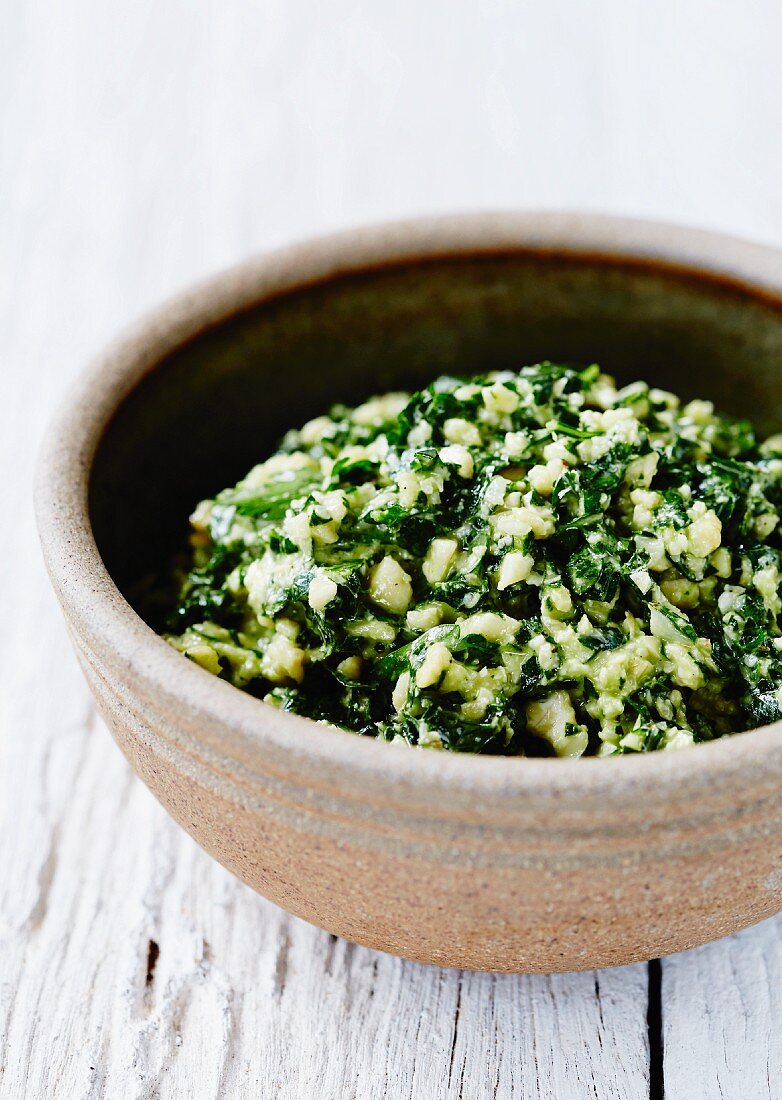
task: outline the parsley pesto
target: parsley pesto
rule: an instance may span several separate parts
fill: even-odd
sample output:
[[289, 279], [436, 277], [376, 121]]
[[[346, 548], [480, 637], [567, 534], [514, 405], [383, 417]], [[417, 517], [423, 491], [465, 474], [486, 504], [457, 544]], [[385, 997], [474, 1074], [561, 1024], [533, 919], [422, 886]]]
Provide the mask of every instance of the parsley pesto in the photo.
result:
[[620, 389], [595, 366], [579, 369], [544, 363], [466, 380], [442, 377], [419, 393], [382, 395], [352, 409], [340, 405], [285, 436], [280, 449], [236, 485], [197, 506], [177, 603], [167, 621], [169, 643], [205, 668], [276, 706], [350, 731], [432, 748], [499, 754], [605, 755], [684, 747], [782, 718], [782, 435], [759, 444], [749, 423], [722, 418], [706, 400], [682, 404], [675, 395], [638, 383]]

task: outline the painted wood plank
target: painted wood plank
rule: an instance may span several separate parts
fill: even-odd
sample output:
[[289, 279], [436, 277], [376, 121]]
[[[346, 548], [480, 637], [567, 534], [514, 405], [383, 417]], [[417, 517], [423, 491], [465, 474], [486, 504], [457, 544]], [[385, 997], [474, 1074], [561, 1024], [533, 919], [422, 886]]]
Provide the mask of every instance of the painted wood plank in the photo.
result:
[[666, 1095], [694, 1100], [769, 1098], [782, 1099], [782, 1027], [780, 1023], [782, 1003], [782, 916], [723, 940], [667, 959], [663, 965], [663, 1034]]

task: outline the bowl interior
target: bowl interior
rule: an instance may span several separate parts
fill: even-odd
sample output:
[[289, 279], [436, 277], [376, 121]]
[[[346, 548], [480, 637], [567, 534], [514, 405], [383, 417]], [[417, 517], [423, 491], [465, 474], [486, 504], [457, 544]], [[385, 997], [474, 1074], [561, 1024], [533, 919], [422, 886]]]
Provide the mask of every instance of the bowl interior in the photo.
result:
[[340, 401], [351, 403], [386, 389], [417, 387], [444, 372], [463, 375], [547, 359], [600, 364], [625, 382], [640, 378], [688, 396], [709, 397], [722, 411], [751, 418], [763, 432], [782, 429], [779, 398], [782, 355], [782, 303], [743, 287], [696, 272], [606, 257], [517, 252], [431, 259], [343, 275], [264, 300], [202, 332], [154, 366], [121, 405], [107, 429], [95, 455], [90, 488], [90, 511], [99, 550], [113, 579], [130, 599], [138, 579], [158, 570], [185, 535], [189, 511], [198, 500], [232, 482], [272, 451], [283, 432]]

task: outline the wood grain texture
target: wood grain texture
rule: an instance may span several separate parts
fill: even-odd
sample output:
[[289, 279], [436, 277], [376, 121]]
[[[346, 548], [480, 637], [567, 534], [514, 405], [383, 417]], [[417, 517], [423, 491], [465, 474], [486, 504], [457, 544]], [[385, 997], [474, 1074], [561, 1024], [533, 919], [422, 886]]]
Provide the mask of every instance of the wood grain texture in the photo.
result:
[[671, 1095], [694, 1100], [709, 1100], [713, 1098], [765, 1097], [782, 1098], [782, 1035], [779, 1000], [782, 989], [782, 920], [777, 919], [705, 947], [672, 957], [665, 962], [663, 990], [664, 1004], [663, 1032], [665, 1081]]
[[[779, 131], [782, 76], [777, 60], [782, 8], [771, 0], [719, 4], [604, 0], [590, 5], [497, 3], [486, 10], [458, 2], [320, 5], [279, 0], [115, 5], [79, 0], [65, 6], [30, 0], [0, 10], [0, 609], [0, 1096], [17, 1097], [472, 1097], [640, 1098], [649, 1094], [646, 968], [554, 978], [495, 977], [424, 969], [339, 942], [284, 915], [233, 880], [176, 829], [129, 770], [92, 710], [37, 558], [29, 497], [33, 455], [44, 424], [71, 376], [107, 338], [160, 296], [253, 250], [355, 222], [434, 210], [529, 205], [574, 205], [692, 221], [782, 244]], [[780, 920], [664, 963], [662, 987], [666, 1096], [743, 1099], [782, 1096]]]

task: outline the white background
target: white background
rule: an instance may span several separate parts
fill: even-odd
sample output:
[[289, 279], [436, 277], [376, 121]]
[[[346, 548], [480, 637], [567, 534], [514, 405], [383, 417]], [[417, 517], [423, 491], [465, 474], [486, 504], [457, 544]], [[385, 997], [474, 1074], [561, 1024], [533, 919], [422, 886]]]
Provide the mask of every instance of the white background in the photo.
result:
[[[173, 826], [129, 771], [92, 711], [38, 563], [28, 495], [33, 456], [43, 425], [71, 377], [108, 338], [164, 295], [251, 252], [355, 223], [430, 212], [517, 207], [568, 207], [657, 217], [726, 230], [782, 246], [782, 4], [775, 0], [542, 0], [531, 2], [230, 0], [28, 0], [0, 0], [0, 622], [0, 1096], [490, 1097], [640, 1097], [648, 1095], [647, 968], [550, 979], [459, 975], [420, 968], [339, 943], [287, 917], [233, 881]], [[782, 922], [776, 922], [663, 964], [666, 1096], [683, 1099], [782, 1097]], [[149, 939], [161, 947], [153, 976], [146, 982]]]

